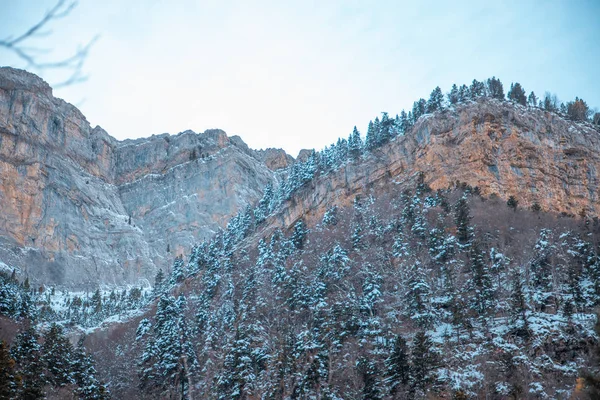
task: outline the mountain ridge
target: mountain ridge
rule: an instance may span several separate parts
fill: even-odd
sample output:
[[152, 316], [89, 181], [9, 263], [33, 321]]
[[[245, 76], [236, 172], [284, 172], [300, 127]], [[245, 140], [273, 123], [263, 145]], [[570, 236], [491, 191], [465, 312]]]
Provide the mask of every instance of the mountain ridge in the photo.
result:
[[[167, 268], [175, 256], [189, 250], [196, 241], [223, 227], [231, 216], [260, 197], [265, 184], [278, 178], [272, 169], [284, 167], [294, 159], [280, 150], [253, 151], [238, 136], [229, 137], [221, 130], [208, 130], [201, 134], [188, 130], [175, 135], [164, 134], [133, 140], [118, 141], [98, 126], [92, 128], [78, 108], [52, 96], [52, 89], [40, 78], [25, 71], [4, 67], [0, 71], [0, 174], [3, 184], [0, 190], [0, 201], [4, 212], [0, 220], [0, 258], [39, 283], [96, 286], [98, 281], [105, 283], [134, 283], [140, 278], [150, 279], [159, 268]], [[165, 219], [164, 215], [174, 210], [184, 218]], [[145, 204], [139, 203], [139, 198], [145, 198]], [[164, 213], [156, 211], [165, 206]]]
[[[287, 230], [300, 218], [313, 225], [329, 207], [347, 205], [373, 188], [384, 192], [386, 185], [413, 182], [419, 172], [433, 189], [444, 189], [462, 184], [477, 188], [485, 196], [515, 197], [523, 207], [538, 206], [546, 211], [571, 215], [598, 216], [598, 177], [600, 146], [598, 128], [590, 123], [570, 121], [557, 113], [482, 96], [421, 115], [405, 133], [392, 135], [383, 145], [373, 147], [368, 144], [357, 154], [334, 155], [349, 144], [345, 139], [318, 153], [303, 149], [295, 160], [281, 149], [252, 150], [237, 136], [228, 137], [224, 131], [215, 129], [199, 134], [189, 130], [174, 135], [164, 134], [118, 141], [98, 126], [92, 128], [77, 108], [52, 96], [52, 89], [40, 78], [27, 72], [4, 67], [0, 71], [0, 134], [2, 138], [0, 156], [3, 184], [0, 200], [7, 212], [0, 219], [0, 258], [43, 283], [94, 286], [100, 283], [130, 283], [142, 278], [149, 280], [159, 268], [168, 269], [174, 257], [189, 252], [193, 246], [226, 226], [232, 216], [260, 200], [267, 183], [286, 191], [282, 210], [269, 218]], [[309, 162], [322, 164], [307, 182], [291, 184], [294, 172]], [[340, 156], [333, 163], [326, 159]], [[291, 191], [285, 185], [298, 187]]]
[[[483, 98], [424, 116], [415, 125], [409, 134], [396, 136], [390, 142], [344, 164], [336, 170], [319, 175], [283, 206], [279, 218], [286, 229], [303, 216], [313, 224], [321, 218], [326, 209], [335, 205], [350, 205], [356, 195], [366, 195], [373, 186], [379, 186], [379, 192], [385, 191], [385, 184], [415, 183], [418, 173], [424, 174], [423, 180], [435, 190], [455, 187], [458, 183], [474, 187], [484, 196], [498, 196], [506, 201], [512, 195], [526, 208], [538, 204], [543, 210], [567, 216], [581, 215], [596, 216], [600, 210], [598, 200], [598, 179], [596, 172], [600, 166], [600, 132], [593, 124], [569, 121], [553, 113], [519, 106], [507, 101]], [[303, 194], [309, 201], [309, 205], [298, 200]]]

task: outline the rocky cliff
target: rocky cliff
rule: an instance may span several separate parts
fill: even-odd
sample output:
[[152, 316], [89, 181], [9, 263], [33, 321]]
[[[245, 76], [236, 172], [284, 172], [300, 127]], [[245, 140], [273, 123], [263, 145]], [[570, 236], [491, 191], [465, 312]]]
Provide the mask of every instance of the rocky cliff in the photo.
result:
[[194, 243], [223, 227], [236, 212], [261, 197], [265, 184], [276, 179], [273, 171], [293, 161], [281, 150], [258, 151], [250, 150], [239, 137], [229, 137], [221, 130], [210, 130], [200, 134], [188, 131], [173, 136], [165, 134], [143, 139], [119, 141], [111, 137], [101, 127], [92, 128], [77, 108], [53, 96], [51, 88], [36, 75], [10, 68], [0, 68], [0, 260], [9, 265], [17, 267], [37, 283], [59, 284], [74, 287], [95, 286], [99, 283], [135, 283], [141, 278], [151, 279], [158, 268], [168, 268], [175, 256], [187, 252]]
[[[81, 113], [73, 106], [53, 97], [51, 88], [34, 74], [3, 67], [0, 71], [0, 227], [0, 261], [16, 266], [38, 282], [94, 286], [98, 283], [124, 283], [152, 277], [158, 268], [168, 268], [175, 256], [187, 253], [195, 242], [211, 235], [239, 210], [259, 200], [266, 183], [277, 181], [278, 171], [292, 164], [295, 160], [280, 149], [252, 150], [238, 137], [229, 137], [221, 130], [210, 130], [198, 135], [190, 130], [173, 136], [166, 134], [143, 139], [117, 141], [99, 127], [92, 128]], [[317, 175], [294, 194], [261, 230], [278, 226], [289, 227], [301, 217], [311, 225], [319, 221], [326, 209], [334, 205], [348, 205], [359, 195], [385, 193], [390, 186], [412, 182], [420, 171], [433, 189], [446, 188], [461, 182], [479, 188], [483, 196], [516, 197], [523, 208], [536, 203], [549, 212], [594, 216], [599, 215], [598, 190], [598, 171], [600, 167], [600, 133], [592, 124], [571, 122], [557, 114], [484, 97], [421, 117], [411, 131], [378, 148], [367, 151], [333, 171]], [[301, 161], [311, 153], [305, 151], [297, 157]]]
[[317, 176], [303, 187], [272, 217], [270, 226], [291, 227], [300, 217], [312, 225], [320, 221], [326, 209], [335, 205], [342, 206], [351, 204], [356, 196], [389, 192], [389, 185], [406, 185], [412, 188], [419, 172], [423, 172], [425, 180], [433, 190], [451, 188], [459, 182], [479, 188], [484, 197], [498, 196], [506, 201], [512, 195], [518, 200], [520, 207], [529, 207], [536, 203], [545, 211], [571, 216], [596, 216], [600, 214], [599, 190], [600, 152], [600, 134], [598, 126], [570, 121], [562, 116], [536, 108], [527, 108], [508, 101], [482, 98], [423, 116], [406, 135], [398, 136], [385, 145], [367, 152], [333, 172]]

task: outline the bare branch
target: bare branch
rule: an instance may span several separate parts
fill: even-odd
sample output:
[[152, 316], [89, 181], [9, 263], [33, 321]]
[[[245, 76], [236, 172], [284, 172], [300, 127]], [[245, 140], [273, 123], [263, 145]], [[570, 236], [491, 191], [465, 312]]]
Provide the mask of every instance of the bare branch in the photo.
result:
[[12, 47], [25, 40], [33, 36], [43, 27], [47, 25], [50, 21], [66, 17], [73, 9], [76, 6], [77, 2], [75, 1], [71, 3], [63, 10], [61, 10], [65, 4], [65, 0], [59, 0], [55, 6], [49, 10], [39, 22], [35, 24], [31, 27], [24, 33], [16, 38], [9, 40], [0, 41], [0, 43], [8, 47]]
[[30, 68], [39, 70], [48, 69], [61, 69], [71, 71], [69, 77], [64, 81], [52, 86], [57, 87], [66, 86], [85, 81], [88, 78], [82, 74], [82, 70], [84, 62], [88, 56], [89, 50], [98, 38], [98, 35], [84, 46], [79, 48], [72, 56], [56, 61], [43, 61], [38, 58], [39, 54], [52, 52], [50, 50], [41, 48], [27, 46], [28, 39], [46, 37], [53, 33], [49, 26], [54, 21], [67, 17], [77, 5], [77, 1], [73, 1], [68, 3], [64, 0], [58, 0], [56, 4], [35, 24], [22, 34], [16, 37], [10, 36], [0, 41], [0, 46], [14, 53], [15, 55], [26, 63], [26, 68]]

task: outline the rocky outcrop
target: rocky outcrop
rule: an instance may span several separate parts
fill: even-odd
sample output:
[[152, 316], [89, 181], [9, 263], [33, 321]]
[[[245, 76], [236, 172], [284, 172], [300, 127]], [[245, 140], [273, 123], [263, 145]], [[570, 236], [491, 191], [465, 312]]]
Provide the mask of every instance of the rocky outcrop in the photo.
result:
[[255, 150], [254, 152], [255, 156], [265, 164], [270, 170], [276, 171], [287, 167], [294, 163], [294, 158], [292, 157], [283, 150], [281, 149], [269, 148], [265, 150]]
[[36, 75], [10, 68], [0, 68], [0, 232], [0, 260], [19, 269], [37, 283], [57, 284], [74, 287], [93, 286], [104, 283], [134, 283], [140, 279], [150, 279], [158, 268], [168, 268], [176, 255], [187, 253], [198, 240], [210, 236], [227, 222], [238, 210], [260, 198], [267, 182], [275, 180], [273, 157], [259, 157], [237, 137], [230, 138], [221, 130], [210, 130], [200, 134], [188, 131], [175, 135], [164, 134], [144, 139], [117, 141], [99, 127], [92, 128], [82, 114], [73, 106], [52, 96], [52, 89]]
[[578, 216], [584, 213], [588, 216], [600, 215], [599, 189], [600, 153], [600, 132], [592, 124], [571, 122], [557, 114], [481, 97], [478, 101], [459, 105], [421, 118], [410, 133], [397, 137], [389, 143], [363, 155], [360, 159], [348, 163], [335, 172], [320, 176], [308, 183], [295, 194], [271, 220], [272, 225], [290, 227], [301, 217], [310, 224], [318, 223], [326, 209], [334, 205], [350, 205], [356, 196], [386, 192], [390, 185], [413, 184], [419, 172], [424, 173], [425, 180], [434, 190], [451, 187], [458, 182], [479, 187], [483, 196], [498, 196], [505, 200], [512, 195], [517, 198], [520, 207], [529, 207], [537, 202], [544, 211]]

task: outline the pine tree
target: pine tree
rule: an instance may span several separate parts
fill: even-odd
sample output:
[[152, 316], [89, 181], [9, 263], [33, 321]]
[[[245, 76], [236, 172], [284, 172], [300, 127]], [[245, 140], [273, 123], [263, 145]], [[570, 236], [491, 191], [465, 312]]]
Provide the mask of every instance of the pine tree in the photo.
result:
[[172, 295], [165, 294], [159, 300], [152, 331], [150, 333], [148, 327], [148, 321], [138, 327], [138, 338], [145, 340], [145, 348], [140, 360], [140, 376], [142, 387], [159, 389], [163, 395], [168, 394], [180, 393], [181, 398], [186, 398], [188, 391], [192, 389], [191, 378], [192, 374], [196, 367], [197, 359], [191, 340], [191, 331], [186, 319], [187, 307], [187, 302], [184, 296], [180, 295], [176, 300]]
[[447, 96], [448, 98], [448, 102], [452, 105], [457, 104], [459, 101], [459, 90], [456, 84], [453, 84], [451, 89]]
[[307, 235], [308, 231], [303, 221], [299, 219], [294, 226], [293, 235], [292, 233], [291, 241], [296, 249], [300, 250], [303, 249], [306, 235]]
[[[376, 312], [376, 306], [381, 300], [382, 291], [381, 293], [383, 279], [376, 269], [365, 263], [364, 267], [366, 276], [362, 286], [363, 293], [362, 302], [362, 307], [369, 315], [373, 316]], [[344, 271], [344, 264], [348, 262], [349, 260], [341, 248], [339, 248], [343, 253], [342, 257], [345, 259], [342, 263], [342, 267], [337, 269], [342, 271], [342, 275]]]
[[376, 129], [376, 127], [373, 121], [369, 121], [366, 137], [365, 142], [365, 147], [369, 150], [373, 149], [377, 146], [378, 140], [378, 133]]
[[234, 336], [230, 351], [225, 358], [223, 368], [224, 370], [218, 379], [220, 388], [219, 389], [222, 398], [239, 399], [244, 399], [252, 395], [251, 390], [248, 386], [253, 382], [250, 379], [254, 378], [250, 372], [251, 352], [249, 338], [243, 330], [238, 327]]
[[75, 383], [71, 366], [73, 362], [73, 348], [71, 344], [64, 334], [62, 327], [54, 323], [44, 335], [44, 342], [42, 346], [42, 361], [47, 371], [46, 376], [49, 383], [55, 386], [64, 386], [70, 384]]
[[472, 306], [479, 316], [484, 317], [490, 312], [493, 298], [492, 284], [489, 270], [483, 259], [483, 255], [479, 248], [479, 244], [474, 240], [470, 249], [470, 261], [471, 279], [469, 283], [469, 289], [473, 292], [474, 296], [472, 300]]
[[377, 145], [380, 146], [388, 142], [394, 136], [393, 131], [393, 126], [394, 122], [389, 116], [387, 112], [382, 112], [382, 117], [381, 119]]
[[96, 289], [91, 299], [90, 300], [90, 304], [92, 311], [95, 315], [100, 316], [102, 312], [102, 297], [99, 289]]
[[570, 303], [571, 307], [576, 307], [576, 311], [582, 312], [585, 304], [585, 297], [584, 299], [581, 283], [584, 273], [579, 265], [574, 262], [570, 262], [567, 267], [567, 282], [568, 292], [570, 296], [570, 300], [566, 301]]
[[465, 85], [464, 84], [459, 88], [458, 95], [458, 102], [461, 103], [462, 103], [470, 99], [470, 93], [469, 88]]
[[485, 84], [474, 79], [469, 89], [470, 99], [474, 100], [479, 97], [485, 96]]
[[404, 387], [409, 383], [410, 375], [410, 361], [408, 347], [405, 340], [403, 339], [401, 335], [397, 335], [394, 341], [393, 348], [390, 357], [385, 361], [386, 367], [387, 379], [390, 389], [390, 395], [395, 396]]
[[510, 89], [508, 93], [508, 99], [516, 103], [520, 104], [524, 106], [527, 105], [527, 99], [525, 91], [519, 83], [518, 82], [516, 83], [512, 83]]
[[175, 260], [172, 269], [169, 281], [169, 284], [172, 285], [181, 282], [185, 279], [185, 271], [184, 264], [183, 260], [181, 256], [179, 256], [175, 258]]
[[563, 312], [563, 316], [568, 319], [567, 320], [568, 324], [572, 324], [572, 317], [575, 311], [575, 309], [573, 303], [570, 299], [567, 299], [564, 303], [562, 310]]
[[[550, 240], [552, 232], [548, 229], [542, 229], [540, 232], [540, 236], [535, 246], [535, 254], [530, 266], [533, 286], [537, 289], [546, 292], [550, 290], [552, 286], [552, 282], [553, 278], [552, 273], [552, 269], [550, 256], [553, 248], [550, 244]], [[538, 297], [545, 296], [540, 292]], [[540, 298], [538, 302], [543, 300]]]
[[413, 124], [417, 122], [420, 117], [426, 113], [426, 107], [427, 103], [426, 100], [422, 98], [415, 102], [414, 101], [412, 112], [413, 120]]
[[568, 102], [566, 106], [567, 110], [567, 114], [570, 119], [574, 121], [587, 121], [590, 116], [592, 112], [586, 102], [582, 99], [576, 97], [575, 101]]
[[400, 128], [402, 133], [405, 134], [409, 131], [412, 126], [410, 120], [411, 122], [412, 117], [407, 114], [404, 110], [402, 110], [400, 116]]
[[265, 220], [270, 213], [271, 209], [271, 204], [273, 200], [274, 196], [273, 186], [271, 182], [268, 182], [264, 190], [263, 195], [257, 206], [253, 211], [255, 220], [257, 224], [258, 224]]
[[467, 199], [466, 195], [463, 195], [458, 201], [455, 205], [455, 221], [457, 228], [457, 238], [463, 245], [469, 242], [471, 238], [470, 221], [471, 218], [470, 214], [470, 210]]
[[512, 279], [511, 299], [511, 313], [512, 323], [517, 332], [521, 336], [529, 336], [529, 328], [527, 316], [527, 312], [528, 308], [523, 287], [522, 277], [519, 273], [515, 273]]
[[305, 162], [300, 164], [300, 170], [299, 183], [298, 187], [301, 187], [303, 184], [312, 180], [318, 168], [318, 156], [316, 152], [312, 150], [307, 158]]
[[362, 246], [362, 239], [363, 237], [362, 228], [359, 223], [359, 225], [356, 225], [354, 229], [351, 237], [352, 245], [353, 249], [360, 249]]
[[433, 90], [427, 103], [426, 108], [427, 113], [432, 113], [436, 111], [441, 110], [443, 106], [444, 97], [442, 92], [439, 86]]
[[159, 294], [162, 292], [164, 283], [164, 274], [162, 269], [161, 267], [155, 276], [155, 282], [153, 290], [154, 294]]
[[373, 145], [374, 147], [378, 147], [380, 145], [381, 141], [381, 131], [382, 129], [381, 122], [378, 116], [377, 115], [373, 121], [373, 128], [374, 132], [373, 139]]
[[538, 103], [538, 99], [539, 100], [533, 91], [529, 94], [528, 99], [528, 104], [532, 107], [537, 107]]
[[96, 377], [96, 371], [92, 357], [86, 353], [83, 344], [85, 336], [82, 336], [79, 340], [76, 348], [73, 354], [73, 363], [72, 367], [73, 371], [73, 377], [78, 387], [76, 391], [79, 394], [80, 398], [92, 400], [99, 400], [108, 399], [109, 397], [106, 387], [99, 382]]
[[377, 377], [378, 373], [375, 365], [372, 361], [365, 357], [361, 357], [357, 362], [357, 369], [363, 380], [362, 399], [367, 400], [377, 400], [381, 398], [381, 394], [378, 386]]
[[361, 137], [359, 131], [355, 125], [353, 131], [348, 140], [348, 150], [350, 154], [351, 154], [353, 158], [357, 158], [361, 155], [363, 145]]
[[397, 113], [393, 122], [392, 134], [394, 137], [397, 136], [404, 134], [403, 125], [401, 118]]
[[506, 99], [505, 98], [503, 87], [503, 86], [500, 80], [494, 77], [493, 77], [487, 80], [487, 89], [489, 96], [495, 99], [502, 100]]
[[431, 287], [427, 281], [427, 277], [423, 265], [418, 261], [412, 266], [407, 284], [408, 288], [406, 297], [407, 309], [410, 318], [420, 327], [425, 328], [429, 328], [433, 323], [435, 318], [429, 302], [431, 297]]
[[40, 348], [36, 331], [31, 327], [17, 334], [11, 350], [11, 355], [16, 362], [18, 374], [21, 378], [21, 385], [19, 389], [19, 398], [32, 400], [44, 398], [44, 379]]
[[411, 385], [411, 391], [425, 393], [433, 379], [432, 373], [437, 366], [437, 357], [433, 350], [433, 344], [431, 340], [423, 330], [419, 330], [414, 337], [412, 351], [411, 364], [412, 364], [410, 369], [411, 373], [410, 381]]
[[333, 206], [326, 211], [323, 217], [323, 225], [328, 226], [333, 226], [337, 225], [338, 221], [338, 210], [337, 206]]
[[516, 197], [511, 195], [507, 201], [507, 206], [515, 211], [516, 211], [518, 204], [518, 200], [515, 198]]

